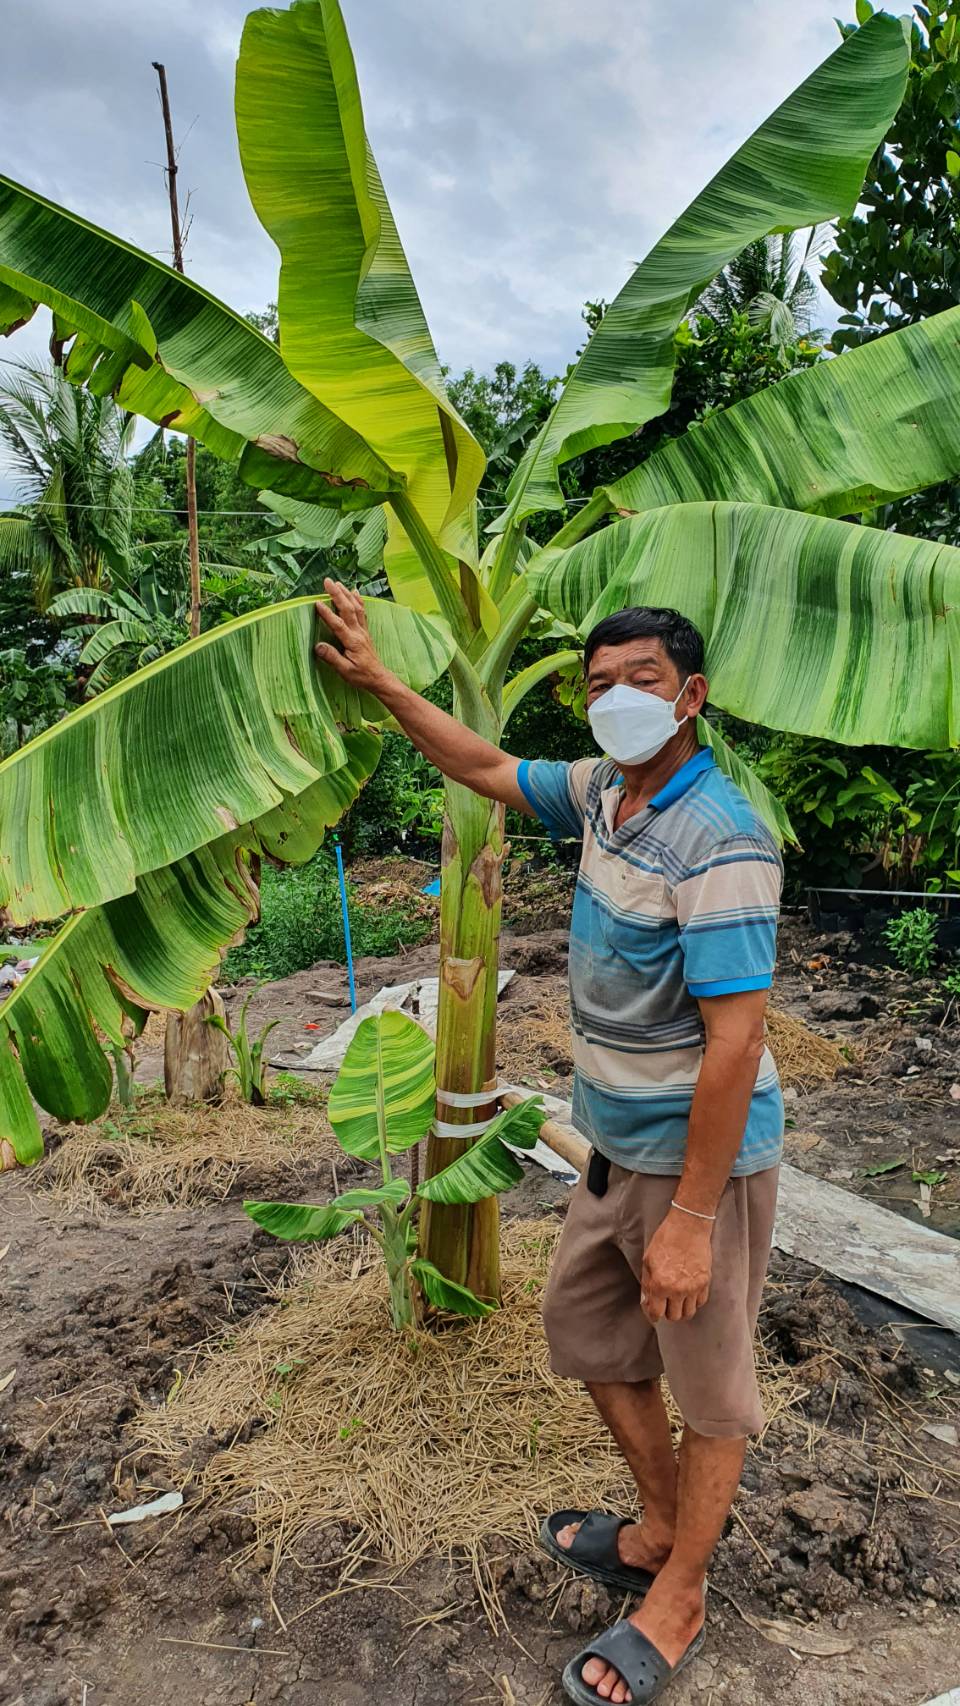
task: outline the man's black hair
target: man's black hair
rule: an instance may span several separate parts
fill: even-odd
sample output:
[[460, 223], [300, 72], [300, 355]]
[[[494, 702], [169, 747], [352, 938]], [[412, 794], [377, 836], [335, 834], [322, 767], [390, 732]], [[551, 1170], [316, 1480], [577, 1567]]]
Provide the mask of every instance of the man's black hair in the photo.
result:
[[695, 625], [674, 609], [655, 607], [631, 607], [604, 618], [592, 629], [585, 642], [583, 667], [586, 675], [593, 655], [600, 646], [619, 645], [636, 639], [655, 638], [661, 642], [667, 655], [682, 676], [703, 673], [705, 652], [703, 637]]

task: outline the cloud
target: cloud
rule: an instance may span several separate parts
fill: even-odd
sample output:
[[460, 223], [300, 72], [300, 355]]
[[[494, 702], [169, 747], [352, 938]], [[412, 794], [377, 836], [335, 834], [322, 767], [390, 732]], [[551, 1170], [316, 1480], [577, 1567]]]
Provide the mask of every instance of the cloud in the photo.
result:
[[[488, 0], [484, 6], [449, 6], [449, 0], [342, 0], [361, 75], [368, 126], [441, 357], [455, 369], [534, 357], [552, 372], [561, 372], [582, 337], [581, 303], [615, 295], [631, 268], [743, 137], [837, 44], [827, 0], [690, 0], [681, 10], [644, 0]], [[233, 62], [247, 5], [238, 0], [94, 0], [36, 0], [5, 17], [0, 90], [5, 116], [5, 172], [153, 253], [170, 256], [168, 213], [161, 171], [162, 133], [152, 59], [166, 61], [181, 152], [181, 188], [191, 190], [190, 272], [243, 312], [276, 296], [277, 254], [250, 207], [240, 170], [232, 110]], [[7, 356], [41, 348], [39, 326], [0, 349]]]

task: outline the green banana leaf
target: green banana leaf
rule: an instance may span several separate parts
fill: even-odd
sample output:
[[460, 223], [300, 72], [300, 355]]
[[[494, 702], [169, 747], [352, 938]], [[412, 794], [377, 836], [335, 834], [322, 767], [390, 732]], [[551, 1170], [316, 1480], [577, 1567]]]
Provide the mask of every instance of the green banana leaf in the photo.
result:
[[60, 1120], [88, 1121], [101, 1115], [109, 1104], [112, 1079], [99, 1037], [123, 1046], [122, 1021], [131, 1008], [185, 1010], [200, 998], [218, 973], [221, 952], [258, 913], [258, 895], [249, 877], [246, 856], [252, 850], [295, 864], [313, 855], [327, 829], [356, 797], [380, 756], [380, 738], [369, 730], [346, 735], [347, 762], [340, 771], [314, 782], [297, 800], [270, 811], [262, 821], [228, 833], [177, 862], [139, 877], [132, 892], [72, 917], [46, 947], [36, 965], [0, 1006], [0, 1136], [11, 1143], [20, 1162], [34, 1161], [43, 1149], [33, 1099]]
[[498, 1305], [480, 1299], [467, 1288], [447, 1278], [431, 1263], [424, 1259], [416, 1259], [411, 1264], [411, 1272], [417, 1280], [429, 1303], [435, 1308], [466, 1317], [484, 1317], [494, 1312]]
[[766, 726], [858, 745], [887, 744], [942, 751], [960, 741], [960, 549], [795, 511], [745, 504], [699, 503], [654, 510], [608, 527], [564, 552], [542, 552], [526, 579], [539, 604], [586, 632], [607, 613], [640, 603], [679, 608], [705, 635], [711, 702], [735, 715]]
[[701, 744], [710, 746], [718, 766], [741, 791], [771, 831], [780, 847], [789, 844], [798, 848], [801, 844], [785, 808], [747, 761], [743, 759], [706, 718], [700, 716], [697, 721], [698, 734]]
[[712, 416], [661, 448], [636, 469], [605, 490], [616, 510], [633, 512], [704, 500], [749, 501], [837, 517], [871, 508], [957, 476], [960, 471], [960, 308], [954, 308], [805, 370]]
[[362, 439], [288, 372], [278, 348], [245, 320], [188, 277], [0, 175], [0, 286], [54, 309], [61, 334], [77, 334], [67, 362], [67, 377], [101, 394], [112, 393], [122, 408], [196, 437], [221, 459], [236, 460], [245, 482], [338, 507], [367, 507], [403, 483]]
[[85, 643], [79, 661], [86, 665], [95, 665], [121, 645], [146, 646], [152, 638], [150, 629], [135, 618], [118, 618], [99, 625]]
[[17, 330], [31, 319], [37, 304], [18, 291], [0, 281], [0, 335], [8, 335]]
[[401, 1208], [410, 1197], [410, 1185], [405, 1179], [393, 1179], [375, 1188], [357, 1188], [342, 1194], [334, 1199], [334, 1206], [346, 1209], [351, 1208], [379, 1208], [385, 1205], [394, 1208]]
[[[812, 225], [854, 211], [868, 163], [901, 104], [909, 59], [909, 24], [879, 13], [853, 34], [767, 119], [699, 195], [633, 273], [586, 346], [552, 412], [511, 481], [507, 516], [516, 522], [540, 510], [564, 507], [557, 471], [565, 460], [636, 430], [669, 407], [675, 364], [674, 333], [708, 283], [749, 243], [769, 233]], [[714, 28], [724, 28], [718, 14]]]
[[[250, 613], [201, 636], [119, 683], [36, 738], [0, 765], [0, 916], [18, 924], [52, 918], [129, 893], [138, 874], [163, 867], [241, 824], [254, 820], [347, 761], [341, 729], [385, 716], [377, 701], [346, 686], [337, 674], [311, 658], [316, 619], [313, 599], [301, 599]], [[442, 623], [385, 601], [367, 600], [366, 609], [375, 643], [386, 664], [419, 689], [441, 674], [452, 654], [452, 641]]]
[[273, 493], [261, 492], [259, 496], [261, 502], [290, 523], [290, 532], [276, 536], [278, 541], [291, 549], [328, 548], [339, 543], [354, 544], [359, 569], [372, 575], [382, 568], [387, 534], [387, 516], [382, 506], [366, 510], [360, 515], [349, 512], [345, 514]]
[[545, 1115], [541, 1099], [533, 1098], [498, 1115], [484, 1134], [443, 1170], [421, 1183], [418, 1195], [432, 1202], [443, 1204], [468, 1204], [477, 1202], [509, 1188], [523, 1179], [523, 1167], [507, 1147], [508, 1143], [521, 1148], [531, 1148], [536, 1144]]
[[362, 1221], [364, 1217], [360, 1210], [345, 1210], [338, 1207], [336, 1202], [326, 1205], [302, 1205], [271, 1202], [245, 1201], [243, 1207], [246, 1214], [270, 1234], [280, 1239], [305, 1242], [326, 1241], [338, 1235], [349, 1226]]
[[389, 1011], [363, 1019], [351, 1041], [329, 1097], [328, 1114], [335, 1133], [344, 1151], [365, 1161], [408, 1150], [425, 1136], [433, 1120], [435, 1107], [434, 1042], [413, 1018], [399, 1012]]
[[400, 1209], [409, 1196], [409, 1186], [405, 1180], [393, 1180], [373, 1189], [360, 1188], [341, 1194], [328, 1205], [314, 1205], [253, 1201], [244, 1201], [243, 1208], [250, 1218], [275, 1237], [296, 1241], [321, 1241], [335, 1237], [350, 1225], [363, 1221], [363, 1209], [386, 1207]]
[[[237, 70], [236, 111], [241, 161], [254, 209], [280, 250], [279, 318], [281, 355], [291, 373], [371, 446], [385, 464], [405, 475], [408, 494], [436, 540], [456, 558], [476, 565], [475, 499], [486, 457], [447, 397], [439, 364], [366, 133], [353, 55], [337, 0], [295, 0], [288, 10], [257, 10], [246, 19]], [[418, 609], [433, 608], [429, 584], [405, 532], [392, 523], [385, 562], [395, 596]]]

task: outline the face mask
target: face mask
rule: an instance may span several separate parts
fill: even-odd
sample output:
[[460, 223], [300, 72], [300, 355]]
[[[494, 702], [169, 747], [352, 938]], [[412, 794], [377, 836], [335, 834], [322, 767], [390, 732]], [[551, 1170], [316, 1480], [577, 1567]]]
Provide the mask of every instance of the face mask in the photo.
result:
[[675, 719], [673, 712], [688, 683], [689, 677], [673, 702], [667, 701], [654, 694], [623, 684], [617, 684], [602, 695], [588, 710], [588, 717], [593, 735], [601, 749], [621, 764], [638, 764], [654, 758], [688, 718]]

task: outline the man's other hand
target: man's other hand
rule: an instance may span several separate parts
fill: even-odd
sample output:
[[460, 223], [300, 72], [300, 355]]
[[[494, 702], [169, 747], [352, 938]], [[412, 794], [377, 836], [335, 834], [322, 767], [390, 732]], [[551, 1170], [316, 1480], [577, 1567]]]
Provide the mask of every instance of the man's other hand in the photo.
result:
[[664, 1318], [674, 1322], [693, 1317], [708, 1299], [712, 1272], [712, 1223], [699, 1221], [672, 1208], [656, 1231], [645, 1252], [641, 1281], [641, 1301], [648, 1318], [654, 1325]]
[[376, 693], [390, 677], [375, 649], [368, 628], [362, 599], [358, 593], [331, 579], [326, 579], [324, 585], [331, 603], [318, 602], [316, 608], [318, 619], [337, 643], [323, 640], [314, 647], [316, 660], [332, 667], [342, 678], [356, 688]]

